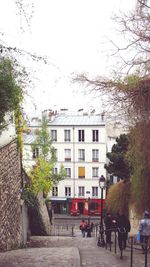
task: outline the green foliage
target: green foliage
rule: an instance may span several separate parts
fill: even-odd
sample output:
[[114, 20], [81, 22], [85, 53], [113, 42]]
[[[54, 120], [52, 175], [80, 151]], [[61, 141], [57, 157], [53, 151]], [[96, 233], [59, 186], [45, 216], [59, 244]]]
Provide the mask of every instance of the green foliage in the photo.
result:
[[58, 174], [54, 174], [53, 171], [56, 161], [55, 149], [52, 147], [52, 143], [49, 132], [48, 131], [47, 123], [44, 119], [42, 122], [41, 130], [37, 133], [37, 137], [35, 141], [32, 146], [32, 150], [33, 149], [37, 146], [40, 150], [40, 154], [38, 158], [36, 160], [35, 166], [30, 170], [29, 174], [30, 180], [31, 178], [31, 183], [30, 187], [35, 194], [37, 194], [42, 191], [46, 194], [50, 191], [53, 185], [56, 184], [66, 176], [65, 168], [62, 165]]
[[130, 88], [134, 86], [138, 86], [140, 79], [138, 75], [129, 75], [127, 76], [126, 76], [124, 80], [124, 84], [127, 85], [127, 88]]
[[18, 85], [17, 78], [19, 74], [16, 72], [13, 63], [8, 59], [2, 59], [0, 63], [0, 128], [2, 128], [4, 127], [6, 123], [5, 118], [6, 113], [9, 113], [13, 111], [16, 111], [20, 105], [20, 104], [23, 100], [23, 92], [22, 88]]
[[122, 181], [119, 182], [111, 186], [108, 191], [107, 195], [106, 204], [107, 210], [113, 213], [117, 213], [117, 212], [121, 213], [121, 212], [127, 215], [128, 215], [129, 211], [130, 197], [130, 182]]
[[40, 147], [42, 157], [45, 159], [49, 156], [49, 153], [51, 153], [51, 159], [56, 160], [54, 153], [54, 148], [52, 147], [52, 143], [50, 135], [48, 131], [47, 122], [44, 118], [42, 121], [42, 126], [40, 131], [38, 131], [37, 137], [35, 141], [32, 145], [32, 149], [37, 148], [35, 147]]
[[113, 145], [112, 150], [110, 153], [107, 153], [107, 158], [111, 161], [107, 164], [105, 164], [105, 167], [108, 172], [109, 173], [121, 179], [129, 179], [130, 175], [130, 170], [129, 165], [126, 158], [126, 153], [128, 149], [129, 141], [129, 139], [128, 135], [124, 134], [120, 135], [116, 140], [116, 144]]
[[150, 130], [150, 125], [148, 121], [147, 124], [144, 120], [143, 122], [137, 124], [131, 131], [131, 142], [129, 147], [128, 156], [128, 160], [129, 160], [133, 170], [131, 178], [131, 183], [132, 187], [131, 188], [132, 190], [131, 199], [134, 206], [137, 214], [141, 215], [145, 209], [150, 209], [150, 195], [149, 193], [150, 183], [150, 140], [149, 136]]

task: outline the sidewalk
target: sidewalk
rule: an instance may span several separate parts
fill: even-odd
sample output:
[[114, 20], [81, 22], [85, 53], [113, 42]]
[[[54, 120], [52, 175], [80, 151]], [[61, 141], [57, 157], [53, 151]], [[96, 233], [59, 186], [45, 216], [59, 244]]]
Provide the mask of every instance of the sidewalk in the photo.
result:
[[[130, 267], [130, 249], [128, 248], [124, 251], [123, 260], [120, 260], [120, 253], [117, 247], [117, 254], [114, 253], [114, 248], [112, 245], [112, 252], [108, 249], [97, 247], [96, 238], [82, 238], [79, 230], [78, 230], [75, 237], [50, 236], [40, 237], [31, 237], [30, 241], [28, 245], [30, 247], [23, 249], [15, 250], [3, 253], [0, 253], [0, 267], [64, 267], [121, 267]], [[134, 250], [133, 267], [144, 267], [144, 255], [138, 250]], [[150, 267], [150, 255], [148, 255], [148, 263], [147, 267]]]

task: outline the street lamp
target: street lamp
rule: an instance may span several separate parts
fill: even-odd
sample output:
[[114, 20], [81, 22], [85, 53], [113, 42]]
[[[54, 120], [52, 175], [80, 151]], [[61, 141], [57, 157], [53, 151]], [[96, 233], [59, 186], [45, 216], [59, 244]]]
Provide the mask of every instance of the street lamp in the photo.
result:
[[103, 217], [103, 190], [105, 189], [106, 185], [106, 180], [104, 176], [102, 174], [101, 177], [99, 179], [99, 186], [101, 190], [101, 215], [99, 229], [99, 235], [98, 239], [97, 246], [103, 247], [105, 246], [104, 233]]
[[90, 224], [90, 197], [88, 197], [88, 224]]

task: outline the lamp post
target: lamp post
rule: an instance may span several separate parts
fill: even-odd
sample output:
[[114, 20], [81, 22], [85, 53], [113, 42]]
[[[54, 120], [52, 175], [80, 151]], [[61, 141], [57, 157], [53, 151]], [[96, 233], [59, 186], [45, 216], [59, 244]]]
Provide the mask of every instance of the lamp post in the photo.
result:
[[102, 174], [101, 177], [99, 179], [99, 186], [101, 190], [101, 215], [99, 229], [99, 235], [98, 239], [97, 246], [103, 247], [105, 246], [104, 233], [103, 217], [103, 190], [105, 189], [106, 185], [106, 181], [104, 176]]
[[88, 197], [88, 224], [90, 224], [90, 197]]

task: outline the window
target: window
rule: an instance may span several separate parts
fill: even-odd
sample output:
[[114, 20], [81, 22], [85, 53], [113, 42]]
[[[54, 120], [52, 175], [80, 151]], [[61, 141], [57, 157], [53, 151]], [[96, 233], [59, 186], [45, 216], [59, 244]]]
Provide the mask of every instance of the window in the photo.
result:
[[78, 152], [78, 160], [81, 161], [85, 161], [85, 150], [83, 149], [79, 149]]
[[69, 197], [70, 195], [71, 197], [71, 187], [65, 187], [65, 196]]
[[99, 141], [99, 137], [98, 134], [99, 134], [98, 130], [92, 130], [92, 141], [94, 142], [98, 142]]
[[98, 187], [92, 187], [92, 196], [94, 197], [98, 197]]
[[52, 196], [58, 196], [58, 187], [53, 187], [52, 190]]
[[97, 149], [93, 149], [92, 152], [92, 161], [94, 162], [98, 162], [99, 160], [99, 150]]
[[95, 178], [99, 177], [99, 168], [97, 167], [93, 167], [92, 170], [92, 177], [94, 178], [97, 177]]
[[84, 197], [85, 193], [85, 188], [81, 186], [79, 186], [78, 189], [78, 196], [81, 197], [81, 196]]
[[51, 137], [52, 141], [57, 141], [57, 130], [51, 130]]
[[78, 177], [81, 178], [85, 178], [85, 167], [78, 167]]
[[78, 130], [78, 141], [80, 142], [84, 142], [84, 130]]
[[65, 177], [70, 178], [71, 178], [71, 168], [65, 168], [66, 172], [66, 174], [67, 176]]
[[55, 166], [55, 168], [53, 168], [53, 174], [57, 175], [58, 174], [58, 170]]
[[71, 149], [65, 149], [65, 161], [71, 161]]
[[71, 141], [70, 130], [64, 130], [64, 141], [67, 141], [65, 142], [69, 141], [68, 142]]
[[32, 155], [33, 159], [40, 157], [39, 156], [39, 148], [37, 147], [35, 148], [33, 148], [33, 154]]

